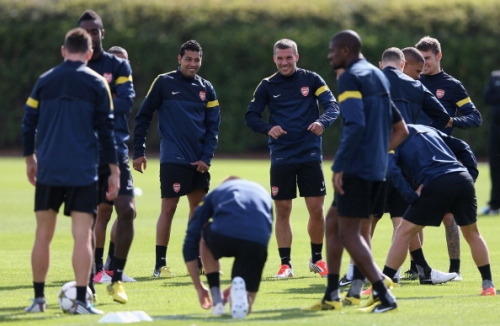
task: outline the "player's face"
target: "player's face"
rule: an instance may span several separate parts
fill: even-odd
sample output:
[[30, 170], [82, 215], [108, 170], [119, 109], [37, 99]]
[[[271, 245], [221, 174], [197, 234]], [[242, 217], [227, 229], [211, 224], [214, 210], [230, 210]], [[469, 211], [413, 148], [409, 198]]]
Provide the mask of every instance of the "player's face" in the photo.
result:
[[274, 54], [273, 59], [280, 74], [284, 76], [290, 76], [296, 71], [297, 63], [299, 59], [299, 54], [294, 53], [294, 49], [290, 48], [285, 49], [276, 49]]
[[430, 50], [426, 51], [420, 51], [422, 55], [423, 55], [425, 60], [425, 65], [424, 63], [422, 74], [428, 75], [432, 75], [436, 74], [440, 72], [440, 65], [441, 53], [435, 54]]
[[102, 46], [102, 40], [104, 37], [104, 30], [100, 28], [100, 27], [95, 21], [89, 20], [85, 20], [80, 23], [79, 26], [80, 27], [86, 30], [90, 35], [92, 39], [92, 45], [94, 53], [93, 56], [99, 55], [103, 51]]
[[342, 48], [338, 46], [335, 42], [330, 42], [329, 50], [328, 55], [328, 59], [330, 62], [330, 64], [334, 70], [337, 70], [342, 69], [346, 67], [346, 48]]
[[201, 57], [199, 52], [197, 51], [186, 50], [183, 56], [178, 55], [178, 62], [180, 66], [180, 70], [183, 75], [188, 78], [194, 78], [201, 66], [202, 61], [202, 57]]
[[423, 69], [424, 63], [415, 61], [416, 60], [407, 60], [403, 71], [404, 73], [414, 79], [419, 79]]

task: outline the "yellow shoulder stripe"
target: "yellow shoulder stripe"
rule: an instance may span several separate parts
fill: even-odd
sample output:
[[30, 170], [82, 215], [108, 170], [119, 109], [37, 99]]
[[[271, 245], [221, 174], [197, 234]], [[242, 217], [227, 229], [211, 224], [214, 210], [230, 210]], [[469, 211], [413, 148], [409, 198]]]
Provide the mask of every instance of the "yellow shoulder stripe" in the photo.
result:
[[466, 104], [471, 102], [471, 100], [469, 96], [468, 98], [466, 98], [456, 103], [457, 106], [460, 107], [461, 107]]
[[214, 107], [219, 106], [219, 104], [218, 100], [213, 100], [215, 101], [211, 101], [207, 102], [206, 107], [206, 108], [210, 108]]
[[395, 154], [395, 151], [393, 150], [389, 150], [389, 152], [387, 153], [391, 154]]
[[321, 87], [316, 90], [315, 95], [316, 96], [318, 96], [324, 92], [329, 90], [329, 87], [326, 85], [325, 85]]
[[29, 97], [26, 103], [26, 105], [27, 105], [33, 108], [37, 109], [39, 105], [39, 101], [30, 97]]
[[361, 92], [357, 91], [344, 91], [343, 93], [339, 95], [339, 100], [338, 102], [340, 103], [350, 98], [362, 99], [362, 95]]
[[123, 76], [119, 77], [115, 80], [115, 85], [123, 84], [124, 83], [128, 82], [132, 82], [132, 77], [131, 75], [127, 77]]

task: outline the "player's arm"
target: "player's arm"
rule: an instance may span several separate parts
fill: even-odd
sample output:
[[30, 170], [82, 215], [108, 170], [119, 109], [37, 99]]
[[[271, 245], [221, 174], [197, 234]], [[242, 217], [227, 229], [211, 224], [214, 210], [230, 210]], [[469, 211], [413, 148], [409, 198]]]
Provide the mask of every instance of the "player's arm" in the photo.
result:
[[262, 81], [257, 87], [253, 95], [253, 97], [248, 106], [245, 115], [245, 124], [251, 129], [255, 132], [264, 134], [268, 135], [268, 132], [274, 127], [272, 124], [264, 122], [262, 118], [262, 114], [269, 102], [268, 98], [269, 94], [267, 90], [265, 85], [265, 81]]
[[317, 77], [316, 84], [315, 96], [320, 104], [321, 104], [325, 112], [315, 121], [318, 123], [325, 129], [333, 123], [338, 117], [340, 113], [339, 105], [336, 100], [331, 91], [324, 80], [318, 75]]
[[392, 114], [392, 128], [390, 136], [389, 150], [393, 150], [402, 143], [404, 139], [408, 136], [409, 132], [407, 128], [406, 124], [400, 112], [397, 108], [395, 104], [391, 100]]
[[24, 113], [22, 125], [23, 145], [24, 149], [23, 156], [25, 157], [27, 178], [32, 185], [36, 185], [37, 161], [35, 151], [35, 138], [39, 115], [39, 101], [37, 96], [38, 82], [24, 106]]
[[207, 81], [207, 95], [208, 101], [205, 108], [205, 137], [202, 150], [201, 161], [205, 162], [207, 166], [200, 168], [204, 169], [209, 167], [214, 154], [217, 147], [218, 141], [219, 128], [221, 119], [220, 108], [216, 93], [212, 85]]
[[447, 126], [451, 119], [449, 115], [446, 110], [441, 103], [425, 86], [421, 85], [423, 89], [423, 94], [424, 94], [422, 106], [422, 110], [432, 121], [431, 126], [438, 129], [442, 130]]
[[458, 86], [456, 92], [457, 92], [456, 99], [459, 99], [455, 104], [457, 108], [457, 116], [453, 117], [452, 119], [451, 126], [449, 123], [449, 127], [468, 128], [476, 127], [480, 126], [482, 122], [482, 118], [480, 112], [478, 111], [464, 88], [460, 82]]
[[128, 62], [124, 60], [120, 65], [118, 75], [114, 82], [116, 95], [113, 99], [115, 114], [130, 113], [133, 105], [133, 100], [135, 97], [135, 93], [133, 85], [132, 74], [131, 68]]
[[442, 132], [437, 131], [438, 134], [455, 155], [458, 161], [460, 161], [467, 169], [469, 173], [472, 177], [475, 182], [479, 174], [477, 167], [477, 160], [472, 150], [468, 144], [462, 140], [446, 134]]
[[395, 189], [397, 190], [407, 203], [413, 203], [420, 197], [416, 192], [410, 185], [404, 176], [401, 169], [398, 165], [398, 154], [394, 151], [390, 151], [388, 155], [389, 155], [388, 166], [388, 171], [387, 175]]
[[484, 94], [484, 102], [487, 104], [492, 105], [496, 105], [500, 104], [500, 70], [492, 72], [492, 76], [488, 84], [485, 89]]

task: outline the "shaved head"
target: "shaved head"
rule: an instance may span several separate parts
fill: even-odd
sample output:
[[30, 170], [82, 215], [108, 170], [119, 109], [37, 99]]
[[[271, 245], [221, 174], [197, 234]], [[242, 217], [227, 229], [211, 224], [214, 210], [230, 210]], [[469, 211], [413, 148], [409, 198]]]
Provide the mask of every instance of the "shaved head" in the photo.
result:
[[348, 48], [351, 52], [358, 55], [361, 51], [362, 44], [360, 36], [356, 32], [352, 30], [344, 30], [339, 32], [332, 37], [331, 43], [339, 47], [344, 47]]

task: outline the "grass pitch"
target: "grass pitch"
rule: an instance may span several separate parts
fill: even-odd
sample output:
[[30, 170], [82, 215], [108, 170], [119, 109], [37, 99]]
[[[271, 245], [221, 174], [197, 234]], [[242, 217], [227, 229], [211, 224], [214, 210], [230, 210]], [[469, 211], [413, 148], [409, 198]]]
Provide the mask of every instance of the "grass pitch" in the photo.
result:
[[[322, 297], [327, 281], [308, 271], [308, 264], [310, 253], [307, 231], [307, 213], [303, 199], [295, 199], [292, 214], [294, 240], [292, 250], [292, 262], [296, 277], [292, 279], [278, 280], [271, 278], [279, 269], [279, 258], [274, 237], [270, 241], [268, 260], [253, 313], [243, 320], [233, 320], [229, 316], [215, 317], [199, 307], [196, 294], [184, 266], [181, 251], [187, 220], [188, 205], [185, 198], [181, 199], [173, 224], [171, 240], [167, 255], [168, 264], [178, 276], [171, 279], [156, 279], [151, 277], [154, 263], [155, 228], [160, 206], [159, 165], [157, 160], [151, 159], [144, 174], [134, 173], [135, 185], [143, 190], [143, 195], [136, 198], [138, 214], [135, 225], [135, 237], [125, 271], [127, 275], [135, 278], [138, 282], [124, 284], [130, 301], [125, 305], [116, 304], [106, 293], [105, 285], [97, 284], [98, 308], [106, 312], [127, 311], [144, 311], [155, 319], [150, 325], [211, 325], [220, 324], [259, 325], [392, 325], [498, 325], [497, 314], [500, 297], [479, 297], [481, 280], [466, 243], [462, 240], [462, 271], [463, 281], [433, 286], [422, 286], [415, 282], [406, 282], [392, 291], [398, 300], [399, 312], [379, 315], [359, 314], [355, 308], [345, 308], [341, 311], [305, 312], [299, 308], [314, 303]], [[0, 192], [0, 258], [0, 323], [12, 325], [83, 325], [99, 323], [100, 316], [75, 316], [63, 314], [57, 304], [57, 294], [63, 283], [74, 279], [71, 264], [72, 241], [69, 218], [59, 215], [57, 231], [52, 244], [52, 255], [46, 290], [48, 306], [45, 314], [28, 314], [23, 311], [33, 294], [31, 277], [30, 256], [34, 238], [35, 222], [33, 210], [34, 189], [26, 180], [24, 160], [20, 158], [1, 158], [0, 165], [2, 173]], [[211, 169], [213, 188], [227, 175], [236, 175], [256, 181], [268, 188], [269, 160], [231, 160], [215, 159]], [[444, 228], [426, 228], [424, 250], [429, 263], [436, 269], [447, 271], [448, 261]], [[479, 217], [479, 228], [489, 246], [494, 281], [500, 284], [500, 237], [496, 234], [500, 223], [500, 216]], [[392, 234], [392, 227], [388, 217], [384, 216], [377, 228], [373, 242], [374, 256], [379, 266], [383, 266]], [[487, 165], [481, 165], [477, 188], [479, 208], [487, 202], [490, 186]], [[331, 182], [330, 161], [325, 161], [324, 166], [328, 186], [325, 207], [330, 205], [333, 193]], [[226, 258], [221, 262], [224, 273], [221, 278], [223, 286], [229, 284], [232, 261]], [[347, 269], [348, 255], [343, 256], [343, 271]], [[410, 266], [408, 261], [403, 266], [404, 271]]]

